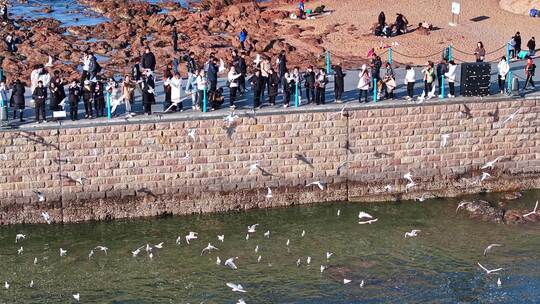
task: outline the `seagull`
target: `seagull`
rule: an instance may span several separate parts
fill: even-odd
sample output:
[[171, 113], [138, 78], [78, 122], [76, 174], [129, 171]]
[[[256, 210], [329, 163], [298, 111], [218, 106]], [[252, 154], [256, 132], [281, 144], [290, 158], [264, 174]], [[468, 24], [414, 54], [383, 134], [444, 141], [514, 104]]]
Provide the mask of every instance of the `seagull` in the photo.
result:
[[163, 242], [162, 242], [158, 244], [153, 246], [154, 248], [161, 249], [163, 248]]
[[298, 268], [301, 264], [301, 258], [298, 258], [297, 263], [296, 261], [296, 265]]
[[405, 238], [416, 237], [421, 230], [417, 230], [415, 229], [413, 230], [405, 233]]
[[272, 189], [271, 191], [270, 187], [267, 187], [268, 192], [267, 193], [265, 197], [268, 199], [272, 198], [273, 197], [272, 193]]
[[525, 217], [529, 216], [533, 214], [536, 214], [538, 206], [538, 202], [537, 200], [534, 208], [533, 211], [526, 214], [523, 216]]
[[428, 195], [429, 194], [425, 193], [423, 194], [421, 195], [423, 196], [415, 198], [415, 201], [424, 202], [426, 199]]
[[269, 230], [264, 233], [264, 237], [269, 238], [270, 236], [270, 231]]
[[352, 162], [349, 161], [342, 161], [344, 162], [340, 163], [336, 169], [336, 173], [339, 177], [341, 174], [341, 170], [348, 164]]
[[414, 181], [413, 181], [411, 172], [406, 173], [403, 177], [403, 178], [408, 180], [410, 183], [414, 183]]
[[175, 241], [176, 244], [178, 245], [182, 244], [181, 243], [182, 236], [178, 236]]
[[233, 283], [226, 283], [227, 286], [231, 288], [233, 292], [240, 292], [244, 293], [246, 292], [243, 287], [239, 284], [238, 285]]
[[20, 239], [25, 239], [26, 237], [26, 235], [22, 234], [17, 234], [16, 237], [15, 242], [18, 243], [18, 241], [22, 240]]
[[360, 284], [360, 288], [363, 288], [364, 286], [364, 280], [362, 280]]
[[389, 185], [387, 185], [383, 188], [388, 192], [392, 190], [392, 186], [388, 184]]
[[135, 257], [140, 253], [140, 249], [141, 250], [146, 246], [142, 246], [136, 249], [137, 250], [132, 251], [132, 256]]
[[190, 129], [188, 129], [188, 137], [189, 137], [194, 141], [195, 141], [195, 137], [196, 129], [192, 128]]
[[487, 172], [483, 172], [481, 177], [480, 181], [483, 181], [492, 176], [488, 173]]
[[62, 249], [61, 247], [59, 250], [60, 254], [60, 257], [62, 257], [66, 255], [67, 254], [67, 250]]
[[258, 161], [250, 165], [249, 173], [251, 174], [252, 173], [257, 171], [259, 167], [260, 162]]
[[148, 253], [152, 251], [152, 246], [151, 246], [148, 244], [146, 244], [145, 249], [147, 253], [148, 251]]
[[333, 254], [332, 252], [326, 252], [326, 256], [327, 262]]
[[34, 282], [32, 279], [29, 285], [30, 288], [33, 288], [34, 284]]
[[234, 111], [231, 111], [228, 115], [224, 117], [224, 121], [228, 123], [229, 125], [235, 122], [235, 120], [239, 118], [238, 116], [234, 114]]
[[503, 125], [510, 121], [517, 115], [520, 110], [519, 108], [518, 110], [513, 113], [502, 122], [501, 125]]
[[311, 261], [311, 257], [309, 255], [306, 260], [306, 264], [309, 265], [310, 265]]
[[95, 251], [91, 250], [88, 255], [88, 256], [89, 261], [94, 254], [94, 252]]
[[456, 211], [456, 213], [462, 208], [469, 204], [469, 202], [462, 202], [457, 206]]
[[104, 246], [98, 246], [93, 249], [98, 249], [104, 252], [106, 256], [107, 254], [108, 248]]
[[488, 162], [481, 167], [481, 169], [485, 169], [488, 168], [493, 169], [494, 165], [501, 157], [497, 157], [495, 160]]
[[290, 239], [287, 239], [286, 244], [287, 248], [290, 244]]
[[246, 304], [246, 303], [243, 299], [239, 299], [237, 303], [235, 304]]
[[41, 214], [44, 219], [47, 223], [47, 224], [51, 224], [51, 220], [49, 214], [46, 212], [42, 212]]
[[49, 55], [48, 57], [48, 61], [45, 65], [45, 67], [53, 67], [53, 57]]
[[34, 259], [34, 265], [37, 265], [38, 260], [36, 256]]
[[78, 293], [76, 294], [74, 294], [73, 297], [78, 303], [80, 300], [80, 294]]
[[185, 156], [179, 159], [182, 160], [187, 160], [191, 159], [191, 156], [189, 152], [186, 152]]
[[370, 219], [373, 219], [373, 216], [367, 213], [366, 212], [360, 211], [358, 217], [360, 219], [366, 218]]
[[416, 183], [412, 182], [410, 182], [406, 184], [406, 190], [410, 189], [411, 188], [416, 186]]
[[450, 136], [449, 134], [443, 134], [441, 137], [442, 141], [441, 139], [441, 143], [440, 145], [441, 147], [445, 147], [447, 144], [448, 140]]
[[256, 246], [254, 250], [256, 254], [259, 250], [259, 245], [256, 245]]
[[503, 268], [500, 268], [489, 270], [483, 266], [479, 263], [477, 263], [481, 269], [485, 271], [487, 275], [488, 274], [489, 276], [489, 274], [503, 270]]
[[311, 167], [313, 169], [314, 167], [312, 163], [312, 162], [309, 161], [304, 155], [297, 153], [295, 154], [295, 158], [299, 161], [304, 163]]
[[306, 233], [304, 229], [301, 234], [301, 237], [304, 237]]
[[378, 221], [377, 217], [376, 219], [374, 219], [366, 221], [361, 221], [357, 223], [360, 224], [362, 225], [365, 224], [370, 224], [374, 223]]
[[316, 182], [312, 182], [306, 185], [306, 187], [308, 187], [314, 185], [318, 186], [321, 189], [319, 190], [324, 190], [324, 188], [326, 184], [324, 182], [318, 181], [314, 181]]
[[497, 286], [500, 287], [502, 286], [502, 283], [500, 278], [498, 278], [497, 282]]
[[208, 243], [208, 246], [204, 248], [201, 252], [201, 256], [206, 252], [210, 253], [213, 250], [219, 250], [218, 248], [212, 245], [210, 244], [212, 243]]
[[246, 234], [245, 240], [248, 241], [249, 239], [249, 234], [250, 233]]
[[250, 226], [248, 226], [248, 233], [255, 233], [256, 231], [256, 227], [260, 224], [254, 224]]
[[45, 200], [45, 196], [42, 192], [38, 191], [34, 191], [34, 193], [35, 193], [37, 197], [39, 202], [44, 202]]
[[343, 282], [344, 285], [351, 283], [353, 281], [349, 279], [345, 279], [344, 277]]
[[471, 110], [466, 104], [462, 105], [464, 106], [464, 110], [459, 111], [461, 112], [461, 113], [466, 115], [467, 119], [471, 119], [472, 117]]
[[491, 244], [485, 248], [483, 255], [486, 256], [487, 256], [487, 253], [492, 249], [495, 247], [500, 247], [503, 245], [499, 244]]
[[221, 240], [222, 244], [224, 241], [224, 237], [226, 236], [222, 235], [218, 235], [217, 237], [220, 242]]
[[221, 265], [221, 260], [219, 256], [217, 257], [216, 258], [216, 265]]
[[238, 269], [235, 263], [234, 262], [235, 259], [237, 259], [237, 257], [232, 257], [228, 259], [227, 259], [224, 264], [224, 265], [229, 267], [230, 268], [235, 270]]
[[10, 286], [8, 282], [6, 280], [4, 285], [5, 289], [9, 289]]
[[151, 252], [149, 252], [148, 256], [152, 261], [153, 257], [153, 253]]
[[197, 235], [199, 234], [195, 232], [189, 232], [189, 234], [185, 236], [186, 243], [189, 245], [190, 244], [189, 242], [190, 240], [194, 240], [198, 238]]
[[17, 250], [17, 254], [19, 255], [23, 255], [22, 254], [24, 250], [22, 246]]
[[324, 273], [323, 272], [326, 268], [326, 266], [322, 265], [320, 267], [320, 273]]
[[337, 214], [338, 218], [339, 217], [341, 212], [340, 209], [338, 209]]

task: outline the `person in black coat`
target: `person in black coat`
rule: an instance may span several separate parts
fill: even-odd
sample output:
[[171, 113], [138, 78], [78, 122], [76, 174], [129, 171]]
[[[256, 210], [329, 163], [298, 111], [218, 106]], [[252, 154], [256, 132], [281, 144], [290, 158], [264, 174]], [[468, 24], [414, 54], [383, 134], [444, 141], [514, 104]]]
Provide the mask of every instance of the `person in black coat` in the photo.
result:
[[283, 92], [283, 100], [284, 98], [283, 105], [285, 107], [289, 107], [290, 100], [292, 88], [295, 84], [293, 79], [287, 70], [285, 73], [282, 78]]
[[342, 101], [342, 95], [344, 91], [344, 79], [346, 75], [342, 70], [341, 63], [338, 63], [337, 65], [333, 67], [334, 73], [334, 80], [335, 98], [337, 103], [341, 103]]
[[142, 56], [141, 63], [142, 69], [148, 69], [153, 72], [155, 70], [156, 64], [156, 60], [155, 55], [151, 52], [149, 47], [147, 47], [146, 46], [144, 55]]
[[93, 113], [92, 104], [94, 96], [94, 87], [91, 81], [85, 79], [84, 84], [82, 90], [82, 95], [85, 108], [85, 118], [93, 118]]
[[104, 88], [104, 84], [101, 79], [97, 79], [99, 80], [94, 84], [94, 89], [93, 94], [94, 92], [93, 100], [94, 98], [94, 104], [96, 112], [96, 117], [100, 117], [104, 116], [105, 104]]
[[152, 104], [156, 103], [155, 102], [155, 94], [154, 96], [155, 84], [154, 77], [152, 76], [152, 72], [149, 70], [145, 70], [143, 77], [142, 88], [142, 97], [143, 101], [144, 111], [146, 115], [150, 115], [152, 113], [151, 108]]
[[442, 82], [442, 78], [448, 71], [448, 67], [447, 60], [443, 58], [439, 64], [437, 64], [436, 71], [437, 80], [438, 88], [438, 93], [439, 97], [443, 97], [442, 94], [442, 86], [445, 84]]
[[178, 51], [178, 35], [176, 27], [174, 27], [172, 31], [171, 37], [173, 46], [173, 51], [176, 52]]
[[239, 88], [240, 94], [244, 94], [246, 90], [246, 84], [247, 66], [245, 58], [246, 54], [245, 52], [241, 52], [241, 53], [238, 59], [238, 67], [237, 71], [242, 75], [238, 80], [239, 84]]
[[314, 103], [315, 101], [315, 73], [313, 70], [313, 66], [309, 66], [307, 70], [304, 74], [303, 76], [305, 80], [305, 84], [306, 96], [308, 103]]
[[63, 79], [60, 74], [60, 71], [56, 70], [53, 74], [53, 76], [49, 84], [50, 96], [50, 104], [49, 106], [51, 111], [62, 111], [60, 104], [66, 96], [65, 93], [64, 86], [65, 84]]
[[253, 91], [253, 105], [254, 109], [260, 109], [261, 105], [260, 102], [263, 89], [264, 91], [265, 83], [263, 77], [261, 76], [261, 72], [258, 68], [250, 79], [250, 81]]
[[68, 89], [69, 93], [68, 94], [68, 98], [70, 105], [70, 117], [72, 121], [73, 121], [77, 120], [78, 108], [78, 104], [80, 100], [81, 93], [81, 89], [78, 83], [74, 81], [70, 84], [70, 85]]
[[522, 40], [521, 37], [520, 32], [517, 32], [514, 37], [515, 43], [515, 52], [516, 56], [520, 53], [521, 49]]
[[268, 83], [268, 91], [269, 101], [271, 105], [275, 105], [276, 95], [277, 97], [280, 82], [280, 78], [275, 72], [272, 67], [269, 72]]
[[285, 50], [282, 50], [279, 55], [278, 58], [278, 66], [279, 78], [282, 80], [286, 72], [288, 72], [287, 67], [287, 60]]
[[47, 97], [47, 88], [43, 86], [43, 82], [40, 80], [37, 85], [33, 92], [32, 97], [34, 99], [35, 105], [35, 109], [36, 121], [41, 124], [44, 119], [46, 122], [45, 109], [45, 105]]
[[16, 79], [16, 80], [13, 86], [11, 99], [12, 98], [14, 105], [13, 119], [16, 119], [17, 115], [17, 110], [20, 110], [19, 115], [21, 123], [23, 120], [24, 122], [23, 116], [23, 112], [25, 108], [25, 97], [24, 99], [25, 88], [24, 84], [19, 80], [21, 79]]

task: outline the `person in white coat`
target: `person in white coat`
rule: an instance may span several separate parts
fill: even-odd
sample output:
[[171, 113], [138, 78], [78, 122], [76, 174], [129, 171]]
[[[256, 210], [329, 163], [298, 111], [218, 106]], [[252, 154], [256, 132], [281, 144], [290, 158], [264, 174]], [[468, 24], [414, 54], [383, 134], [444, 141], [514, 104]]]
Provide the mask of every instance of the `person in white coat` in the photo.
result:
[[8, 90], [5, 83], [3, 79], [0, 79], [0, 106], [2, 107], [7, 106], [9, 101], [7, 95], [8, 97]]
[[183, 111], [182, 98], [181, 100], [182, 83], [182, 79], [179, 73], [175, 73], [173, 77], [169, 79], [169, 83], [171, 87], [171, 104], [170, 108], [171, 108], [175, 106], [181, 113]]
[[197, 101], [196, 110], [202, 110], [204, 105], [203, 106], [204, 100], [204, 96], [206, 93], [208, 83], [206, 75], [204, 69], [201, 69], [198, 74], [196, 78], [197, 90]]
[[449, 98], [454, 98], [455, 96], [455, 83], [456, 75], [457, 65], [452, 59], [449, 63], [448, 68], [448, 72], [445, 73], [445, 76], [448, 82], [450, 91], [448, 95]]
[[234, 103], [236, 98], [239, 85], [239, 81], [238, 80], [242, 75], [241, 73], [237, 73], [235, 68], [233, 65], [228, 72], [229, 92], [229, 97], [230, 107], [233, 108], [235, 107]]
[[368, 101], [368, 92], [371, 86], [371, 74], [369, 70], [366, 65], [367, 64], [363, 64], [361, 69], [359, 73], [359, 81], [358, 85], [359, 93], [359, 102], [361, 103], [362, 96], [365, 94], [365, 103], [369, 102]]
[[407, 94], [406, 101], [407, 99], [409, 101], [413, 99], [415, 80], [415, 70], [409, 65], [407, 65], [406, 68], [405, 80], [404, 81], [407, 87]]
[[498, 84], [501, 95], [502, 93], [503, 95], [506, 90], [505, 81], [510, 69], [506, 56], [502, 56], [498, 64]]

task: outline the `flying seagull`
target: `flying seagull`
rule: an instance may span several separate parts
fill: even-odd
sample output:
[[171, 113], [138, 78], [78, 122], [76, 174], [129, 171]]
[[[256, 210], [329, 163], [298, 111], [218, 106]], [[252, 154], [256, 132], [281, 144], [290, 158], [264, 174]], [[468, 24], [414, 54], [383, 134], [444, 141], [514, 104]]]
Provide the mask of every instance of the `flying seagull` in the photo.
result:
[[239, 118], [237, 115], [235, 115], [234, 111], [231, 111], [228, 115], [224, 117], [224, 121], [228, 123], [228, 125], [232, 124], [233, 123]]
[[270, 231], [269, 230], [264, 233], [264, 237], [269, 238], [270, 236]]
[[73, 298], [78, 302], [80, 301], [80, 295], [78, 292], [77, 294], [73, 294]]
[[473, 117], [471, 113], [471, 109], [465, 104], [463, 104], [464, 108], [464, 110], [461, 110], [461, 113], [465, 115], [467, 119], [471, 119]]
[[365, 212], [361, 211], [360, 210], [358, 217], [360, 219], [366, 218], [371, 219], [373, 218], [373, 216]]
[[445, 147], [447, 144], [448, 140], [450, 136], [449, 134], [445, 134], [441, 135], [441, 142], [440, 146], [443, 147]]
[[212, 245], [210, 244], [212, 243], [208, 243], [208, 246], [204, 248], [201, 252], [201, 256], [207, 252], [209, 253], [213, 250], [219, 250], [218, 248]]
[[216, 265], [221, 265], [221, 260], [219, 256], [217, 257], [216, 258]]
[[45, 200], [45, 196], [42, 192], [38, 191], [34, 191], [34, 193], [35, 193], [37, 197], [39, 202], [44, 202]]
[[327, 262], [330, 258], [334, 253], [330, 252], [326, 252], [326, 256]]
[[483, 172], [480, 180], [481, 181], [487, 180], [486, 179], [491, 177], [491, 175], [489, 173], [485, 172]]
[[339, 177], [341, 174], [341, 170], [346, 166], [348, 166], [346, 165], [352, 162], [348, 161], [344, 161], [342, 162], [341, 162], [338, 166], [336, 170], [336, 173]]
[[525, 217], [529, 216], [533, 214], [536, 214], [539, 202], [537, 200], [534, 208], [533, 211], [526, 214], [523, 216]]
[[414, 183], [414, 181], [413, 181], [411, 172], [406, 173], [403, 177], [403, 178], [407, 180], [411, 183]]
[[249, 173], [251, 174], [252, 173], [257, 171], [259, 167], [259, 163], [260, 165], [259, 161], [256, 162], [250, 165]]
[[306, 164], [311, 168], [313, 169], [314, 167], [311, 161], [308, 160], [304, 155], [297, 153], [296, 152], [295, 157], [297, 160]]
[[61, 248], [59, 249], [60, 257], [66, 256], [65, 255], [67, 254], [67, 250], [65, 250]]
[[377, 217], [376, 219], [374, 219], [366, 221], [360, 221], [357, 223], [362, 225], [365, 224], [370, 224], [374, 223], [378, 221]]
[[344, 285], [351, 283], [353, 281], [349, 279], [345, 279], [344, 277], [343, 282]]
[[244, 293], [246, 292], [242, 286], [243, 285], [231, 283], [226, 283], [227, 286], [232, 289], [233, 292], [239, 292]]
[[340, 216], [341, 212], [340, 208], [339, 210], [338, 208], [337, 214], [338, 218]]
[[248, 227], [248, 233], [255, 233], [256, 231], [256, 227], [260, 224], [254, 224], [249, 226]]
[[189, 234], [185, 236], [186, 243], [189, 245], [190, 244], [189, 242], [190, 240], [194, 240], [198, 238], [197, 235], [199, 234], [195, 232], [189, 232]]
[[190, 129], [188, 129], [188, 137], [189, 137], [194, 141], [195, 141], [195, 137], [196, 129], [192, 128]]
[[324, 182], [318, 181], [314, 181], [316, 182], [312, 182], [306, 185], [306, 187], [308, 187], [314, 185], [318, 186], [321, 189], [319, 190], [324, 190], [326, 184]]
[[405, 233], [405, 238], [409, 238], [418, 236], [418, 233], [422, 231], [421, 230], [417, 230], [415, 229], [413, 230]]
[[17, 250], [17, 254], [19, 255], [23, 255], [22, 254], [24, 250], [22, 246]]
[[517, 115], [520, 110], [519, 108], [518, 110], [517, 110], [513, 113], [508, 116], [501, 124], [503, 125], [512, 120]]
[[232, 257], [228, 259], [227, 259], [224, 264], [226, 266], [230, 268], [235, 270], [238, 269], [235, 263], [234, 262], [235, 259], [237, 259], [237, 257]]
[[93, 249], [97, 249], [102, 251], [106, 254], [104, 255], [107, 255], [108, 249], [107, 247], [103, 246], [98, 246]]
[[493, 168], [495, 164], [501, 157], [497, 157], [495, 160], [491, 161], [488, 162], [481, 167], [482, 170], [488, 168], [493, 169]]
[[220, 242], [221, 240], [222, 244], [224, 241], [224, 237], [226, 236], [222, 235], [218, 235], [217, 237]]
[[15, 242], [17, 243], [21, 240], [26, 238], [26, 235], [22, 234], [17, 234], [16, 237]]
[[503, 245], [499, 244], [491, 244], [487, 246], [484, 251], [483, 255], [486, 256], [487, 256], [487, 253], [492, 249], [495, 247], [500, 247]]
[[135, 257], [139, 254], [142, 249], [146, 247], [144, 246], [142, 246], [138, 248], [133, 251], [132, 252], [132, 256]]
[[479, 267], [483, 270], [489, 275], [489, 274], [503, 270], [503, 268], [500, 268], [489, 270], [479, 263], [477, 263]]
[[498, 105], [496, 109], [494, 112], [488, 112], [488, 116], [493, 117], [493, 122], [498, 122], [499, 120], [499, 110]]

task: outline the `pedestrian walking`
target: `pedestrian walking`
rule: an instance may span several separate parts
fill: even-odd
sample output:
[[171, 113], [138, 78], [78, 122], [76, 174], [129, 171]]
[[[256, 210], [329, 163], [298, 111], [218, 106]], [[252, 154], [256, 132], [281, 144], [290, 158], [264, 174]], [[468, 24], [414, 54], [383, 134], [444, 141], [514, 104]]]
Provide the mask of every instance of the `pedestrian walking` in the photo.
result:
[[500, 93], [500, 94], [504, 94], [506, 90], [506, 88], [505, 81], [510, 69], [506, 56], [502, 56], [497, 66], [498, 74], [498, 85]]
[[415, 72], [413, 68], [409, 65], [407, 65], [405, 69], [406, 69], [405, 79], [405, 83], [407, 87], [407, 95], [406, 99], [407, 101], [411, 101], [413, 99], [414, 95], [414, 88], [416, 79], [415, 78]]
[[[477, 48], [475, 50], [474, 54], [476, 58], [476, 62], [484, 62], [485, 57], [486, 53], [483, 43], [484, 42], [479, 41], [477, 44]], [[517, 47], [517, 41], [516, 43], [516, 49]], [[517, 52], [516, 53], [517, 55]]]
[[529, 84], [534, 88], [535, 88], [534, 80], [533, 78], [535, 74], [536, 65], [531, 57], [529, 56], [527, 60], [527, 64], [525, 68], [526, 77], [526, 81], [524, 86], [524, 90], [526, 90], [528, 88]]

